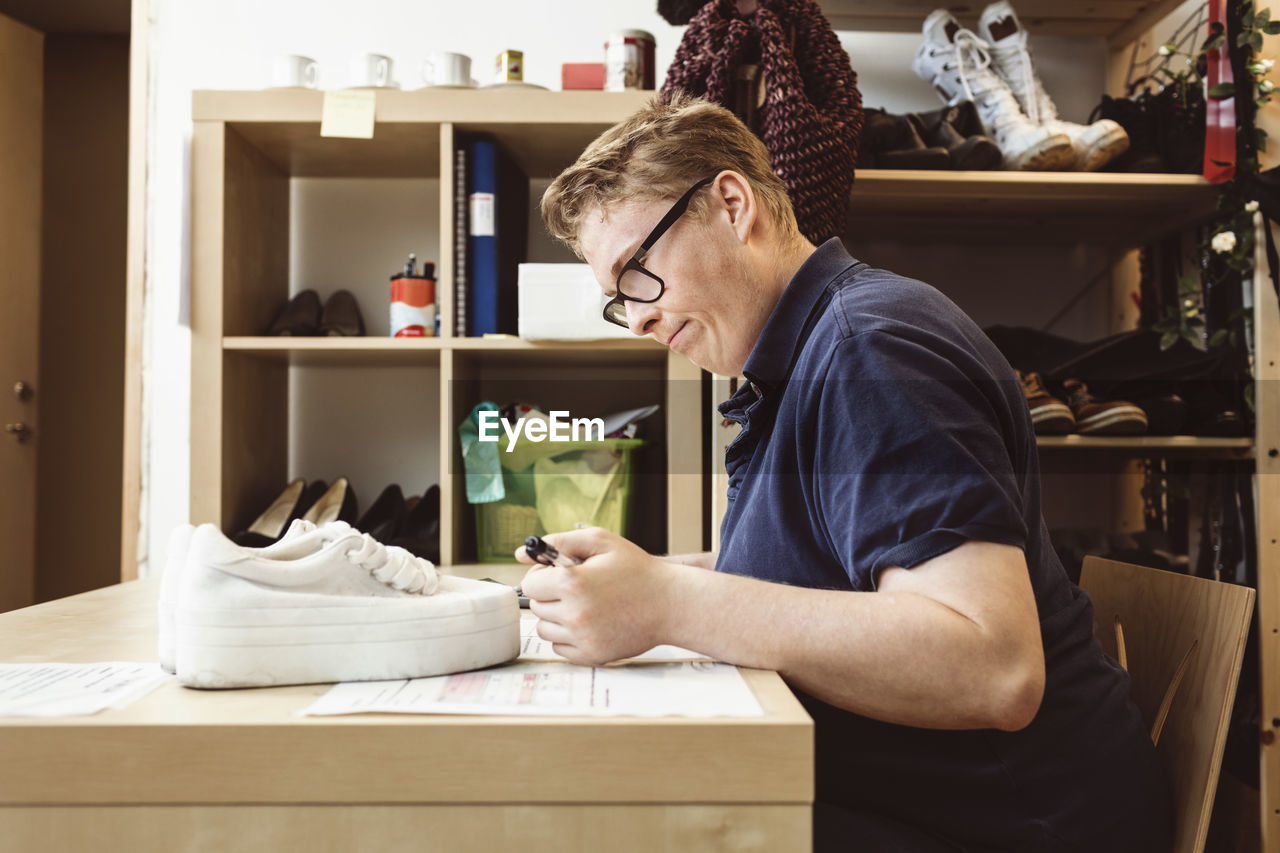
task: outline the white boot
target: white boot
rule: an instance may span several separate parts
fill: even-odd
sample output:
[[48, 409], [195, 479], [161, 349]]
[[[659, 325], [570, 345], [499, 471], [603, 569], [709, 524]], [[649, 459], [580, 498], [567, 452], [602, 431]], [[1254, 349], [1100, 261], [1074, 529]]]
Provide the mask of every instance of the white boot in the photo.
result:
[[1015, 170], [1059, 170], [1071, 168], [1075, 158], [1070, 139], [1064, 133], [1032, 123], [1023, 112], [1009, 87], [991, 68], [986, 45], [971, 31], [963, 28], [946, 9], [938, 9], [929, 15], [923, 26], [924, 41], [917, 50], [912, 66], [917, 75], [931, 83], [949, 106], [964, 100], [974, 101], [986, 132], [991, 136], [1004, 154], [1006, 167]]
[[988, 43], [992, 67], [1011, 89], [1023, 111], [1031, 121], [1070, 137], [1075, 153], [1074, 169], [1082, 171], [1096, 171], [1127, 150], [1129, 143], [1128, 135], [1119, 124], [1107, 118], [1085, 125], [1061, 120], [1053, 103], [1035, 72], [1027, 45], [1027, 35], [1008, 0], [999, 0], [985, 7], [979, 22], [979, 35]]

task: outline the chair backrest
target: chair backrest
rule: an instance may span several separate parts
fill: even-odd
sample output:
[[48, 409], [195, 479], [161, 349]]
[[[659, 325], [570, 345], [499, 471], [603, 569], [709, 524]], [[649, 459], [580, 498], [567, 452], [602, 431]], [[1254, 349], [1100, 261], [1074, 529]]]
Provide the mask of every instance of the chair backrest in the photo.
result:
[[1181, 667], [1184, 674], [1167, 707], [1167, 717], [1156, 747], [1170, 780], [1174, 820], [1174, 853], [1200, 853], [1204, 846], [1256, 591], [1248, 588], [1095, 557], [1085, 557], [1080, 584], [1093, 600], [1099, 641], [1106, 652], [1116, 657], [1116, 619], [1122, 625], [1132, 686], [1131, 695], [1149, 729], [1156, 720], [1169, 687]]

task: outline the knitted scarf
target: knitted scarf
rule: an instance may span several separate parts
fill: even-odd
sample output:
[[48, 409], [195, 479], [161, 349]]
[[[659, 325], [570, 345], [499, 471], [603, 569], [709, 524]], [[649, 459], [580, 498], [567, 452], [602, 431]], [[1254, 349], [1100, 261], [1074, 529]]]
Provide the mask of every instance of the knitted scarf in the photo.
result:
[[[692, 18], [668, 72], [660, 95], [667, 101], [678, 90], [699, 95], [733, 110], [765, 144], [775, 171], [786, 185], [802, 234], [816, 244], [844, 232], [863, 115], [857, 81], [848, 56], [814, 0], [760, 0], [757, 11], [745, 18], [738, 14], [734, 0], [711, 0]], [[757, 63], [760, 71], [759, 89], [752, 98], [751, 85], [744, 90], [743, 79], [753, 77]]]

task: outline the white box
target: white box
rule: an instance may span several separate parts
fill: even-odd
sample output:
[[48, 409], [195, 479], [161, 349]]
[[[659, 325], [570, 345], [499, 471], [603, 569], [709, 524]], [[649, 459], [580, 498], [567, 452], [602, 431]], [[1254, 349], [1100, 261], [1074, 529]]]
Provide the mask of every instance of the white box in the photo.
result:
[[525, 340], [589, 340], [634, 337], [630, 331], [605, 320], [602, 315], [607, 300], [587, 264], [521, 263], [518, 269], [518, 334]]

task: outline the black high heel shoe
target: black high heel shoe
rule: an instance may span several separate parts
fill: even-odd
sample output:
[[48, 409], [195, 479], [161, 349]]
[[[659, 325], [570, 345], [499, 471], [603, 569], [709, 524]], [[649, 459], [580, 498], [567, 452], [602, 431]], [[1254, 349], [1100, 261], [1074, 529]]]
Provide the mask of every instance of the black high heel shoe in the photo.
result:
[[262, 547], [272, 544], [282, 536], [293, 518], [297, 517], [297, 508], [305, 490], [305, 480], [298, 478], [289, 483], [276, 499], [245, 530], [237, 532], [232, 538], [241, 547]]
[[356, 529], [368, 534], [381, 543], [388, 544], [398, 534], [406, 519], [407, 513], [405, 500], [401, 489], [396, 483], [386, 487], [374, 502], [355, 524]]
[[417, 502], [409, 512], [402, 526], [401, 533], [392, 540], [389, 544], [404, 548], [417, 556], [439, 565], [440, 553], [439, 537], [440, 531], [440, 490], [438, 485], [432, 485]]
[[338, 477], [329, 487], [301, 517], [319, 526], [334, 521], [355, 522], [358, 512], [357, 501], [353, 490], [346, 477]]

